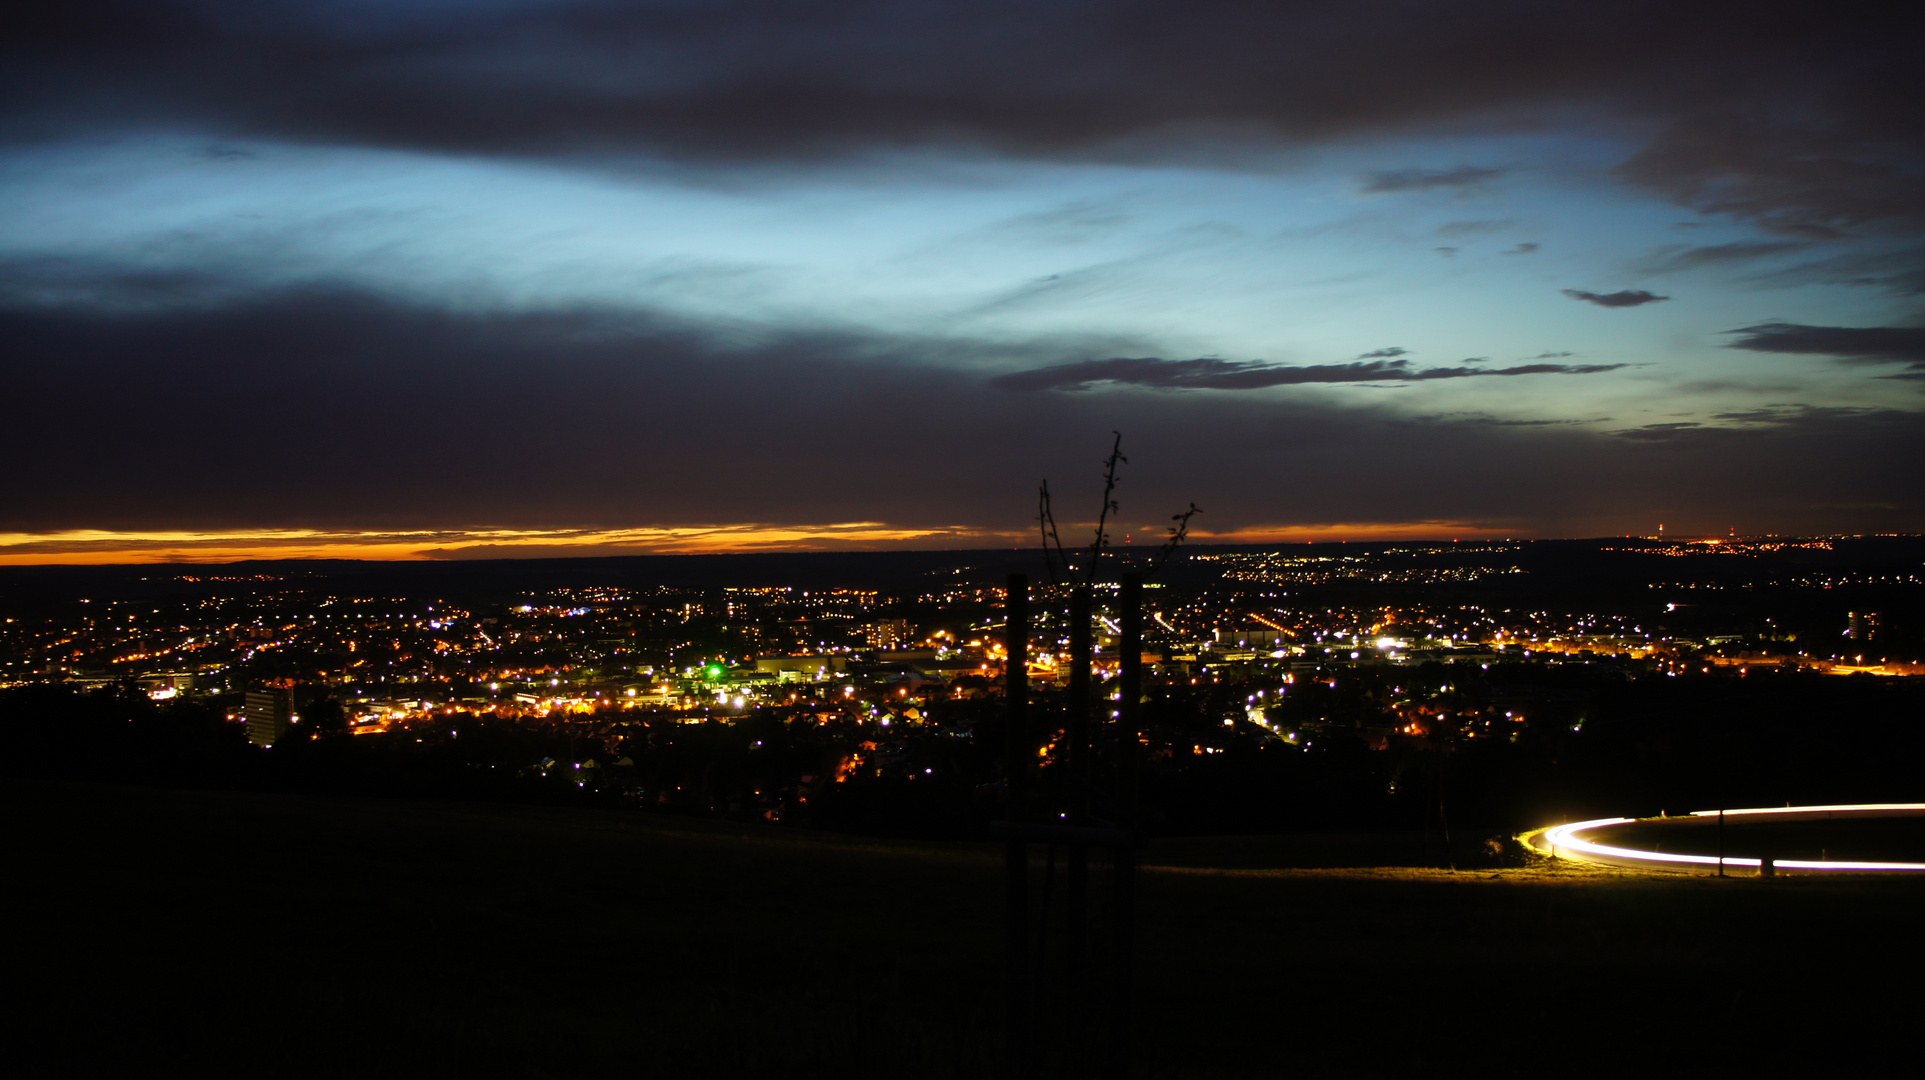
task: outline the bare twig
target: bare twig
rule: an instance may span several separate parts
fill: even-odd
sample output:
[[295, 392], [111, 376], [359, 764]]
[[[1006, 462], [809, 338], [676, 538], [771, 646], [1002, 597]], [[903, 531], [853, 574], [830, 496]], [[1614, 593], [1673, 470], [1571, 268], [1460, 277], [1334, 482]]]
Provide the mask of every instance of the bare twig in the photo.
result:
[[1063, 550], [1054, 519], [1050, 493], [1045, 479], [1040, 486], [1038, 520], [1042, 535], [1043, 551], [1046, 567], [1053, 584], [1056, 579], [1056, 568], [1050, 550], [1053, 541], [1056, 551], [1055, 559], [1061, 560], [1064, 576], [1073, 578], [1073, 573], [1066, 555]]
[[[1129, 461], [1120, 451], [1121, 433], [1113, 431], [1114, 439], [1111, 452], [1105, 462], [1105, 485], [1101, 510], [1082, 577], [1084, 586], [1093, 585], [1103, 551], [1110, 546], [1107, 525], [1109, 516], [1121, 513], [1114, 493], [1120, 481], [1118, 466]], [[1058, 563], [1064, 576], [1074, 585], [1078, 576], [1063, 547], [1054, 517], [1050, 490], [1045, 479], [1039, 489], [1037, 518], [1041, 535], [1045, 564], [1052, 582], [1056, 581]], [[1189, 521], [1202, 510], [1192, 502], [1186, 511], [1172, 516], [1175, 525], [1170, 528], [1167, 539], [1144, 572], [1145, 576], [1155, 573], [1167, 562], [1187, 537]]]
[[1192, 502], [1187, 510], [1181, 514], [1172, 515], [1172, 519], [1176, 524], [1169, 529], [1168, 537], [1144, 575], [1146, 577], [1159, 571], [1185, 539], [1191, 518], [1202, 511]]
[[1106, 524], [1109, 514], [1119, 508], [1113, 496], [1118, 481], [1117, 470], [1118, 463], [1127, 463], [1127, 458], [1120, 454], [1121, 433], [1112, 431], [1115, 438], [1112, 450], [1105, 463], [1105, 487], [1102, 506], [1085, 573], [1085, 585], [1093, 585], [1098, 564], [1102, 551], [1108, 544]]

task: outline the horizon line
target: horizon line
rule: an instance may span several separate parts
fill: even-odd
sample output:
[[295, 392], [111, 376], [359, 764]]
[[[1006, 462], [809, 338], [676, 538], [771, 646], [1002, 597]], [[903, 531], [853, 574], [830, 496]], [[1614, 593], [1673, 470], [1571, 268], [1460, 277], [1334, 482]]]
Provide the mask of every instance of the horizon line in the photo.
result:
[[[1011, 535], [955, 529], [895, 530], [868, 522], [814, 529], [735, 527], [693, 530], [595, 530], [511, 533], [507, 530], [361, 533], [299, 530], [248, 530], [222, 534], [65, 532], [53, 534], [0, 533], [0, 567], [69, 566], [217, 566], [259, 562], [349, 562], [373, 564], [499, 562], [690, 556], [930, 553], [946, 552], [1043, 551], [1041, 544], [966, 543], [970, 540], [1013, 539]], [[1410, 525], [1371, 529], [1323, 526], [1252, 529], [1190, 536], [1185, 545], [1192, 548], [1405, 543], [1573, 542], [1622, 540], [1701, 544], [1763, 540], [1783, 541], [1921, 537], [1912, 532], [1665, 534], [1618, 533], [1553, 536], [1480, 528], [1431, 531], [1437, 523], [1425, 523], [1432, 528], [1419, 532]], [[1154, 551], [1163, 545], [1159, 536], [1142, 544], [1112, 542], [1108, 549]], [[737, 543], [676, 543], [697, 538], [731, 538]], [[636, 534], [649, 532], [667, 542], [649, 543]], [[1067, 551], [1088, 550], [1087, 545], [1064, 546]]]

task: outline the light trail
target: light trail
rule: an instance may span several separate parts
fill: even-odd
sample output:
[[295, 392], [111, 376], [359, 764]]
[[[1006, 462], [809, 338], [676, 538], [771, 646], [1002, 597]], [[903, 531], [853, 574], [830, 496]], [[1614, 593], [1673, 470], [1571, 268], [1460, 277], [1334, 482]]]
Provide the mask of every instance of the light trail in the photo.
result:
[[1728, 817], [1739, 815], [1764, 815], [1809, 814], [1846, 812], [1859, 813], [1871, 812], [1883, 816], [1910, 816], [1914, 814], [1925, 814], [1925, 803], [1905, 803], [1901, 804], [1845, 804], [1812, 806], [1755, 808], [1750, 809], [1704, 810], [1690, 812], [1692, 817], [1717, 817], [1721, 812]]
[[[1519, 838], [1528, 846], [1556, 857], [1567, 857], [1609, 865], [1672, 869], [1729, 867], [1761, 868], [1764, 860], [1760, 857], [1695, 855], [1635, 849], [1599, 843], [1585, 838], [1586, 833], [1613, 826], [1638, 823], [1638, 819], [1620, 817], [1589, 820], [1536, 830]], [[1722, 815], [1726, 821], [1764, 816], [1805, 815], [1830, 818], [1843, 814], [1860, 817], [1889, 817], [1925, 815], [1925, 803], [1859, 804], [1696, 811], [1684, 819], [1645, 819], [1690, 821], [1694, 824]], [[1925, 863], [1868, 861], [1772, 859], [1773, 869], [1831, 872], [1925, 872]]]

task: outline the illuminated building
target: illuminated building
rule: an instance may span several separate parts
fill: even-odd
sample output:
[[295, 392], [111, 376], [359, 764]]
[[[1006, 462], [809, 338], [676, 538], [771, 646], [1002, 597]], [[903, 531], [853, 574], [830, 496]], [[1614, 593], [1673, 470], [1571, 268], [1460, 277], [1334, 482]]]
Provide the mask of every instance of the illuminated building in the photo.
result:
[[247, 692], [243, 715], [245, 719], [247, 737], [250, 743], [263, 747], [271, 746], [284, 734], [292, 720], [291, 692], [285, 689], [256, 689]]
[[1221, 648], [1237, 648], [1271, 650], [1283, 644], [1281, 632], [1274, 628], [1259, 626], [1260, 627], [1230, 629], [1218, 628], [1214, 634], [1215, 644]]
[[762, 656], [755, 659], [757, 673], [774, 673], [779, 680], [784, 682], [802, 679], [819, 681], [844, 671], [846, 666], [846, 658], [839, 656], [807, 655], [803, 656]]

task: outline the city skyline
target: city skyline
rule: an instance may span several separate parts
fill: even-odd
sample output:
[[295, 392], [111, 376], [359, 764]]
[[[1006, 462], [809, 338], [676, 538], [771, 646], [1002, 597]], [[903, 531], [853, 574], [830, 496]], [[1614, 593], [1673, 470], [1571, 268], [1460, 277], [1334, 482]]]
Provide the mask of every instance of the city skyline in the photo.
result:
[[1925, 246], [1911, 24], [1845, 7], [1713, 4], [1574, 12], [1521, 4], [1320, 6], [642, 5], [511, 0], [466, 6], [355, 1], [284, 13], [224, 4], [92, 4], [38, 16], [9, 46], [0, 142], [0, 304], [11, 402], [0, 563], [289, 557], [464, 558], [690, 551], [1033, 546], [1036, 482], [1049, 479], [1064, 526], [1094, 515], [1111, 431], [1124, 433], [1121, 537], [1149, 543], [1191, 501], [1203, 542], [1534, 536], [1922, 531]]

